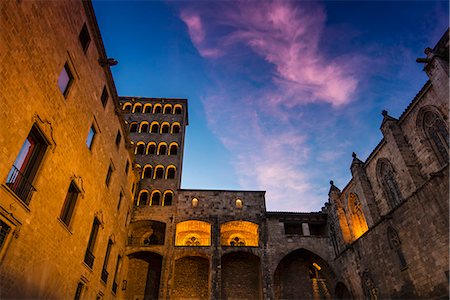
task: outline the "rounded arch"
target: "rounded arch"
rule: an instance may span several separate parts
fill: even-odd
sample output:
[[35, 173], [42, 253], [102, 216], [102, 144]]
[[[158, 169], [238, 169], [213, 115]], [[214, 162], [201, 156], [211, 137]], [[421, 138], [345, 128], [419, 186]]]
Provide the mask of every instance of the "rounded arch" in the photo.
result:
[[150, 206], [159, 206], [161, 203], [161, 194], [160, 190], [153, 190], [151, 194], [151, 197]]
[[142, 121], [139, 126], [139, 133], [145, 132], [146, 134], [149, 130], [149, 122], [145, 121]]
[[162, 165], [157, 165], [156, 167], [155, 165], [154, 172], [154, 179], [163, 179], [164, 177], [164, 166]]
[[143, 112], [144, 113], [151, 113], [152, 111], [152, 105], [149, 103], [145, 104], [144, 103]]
[[157, 121], [153, 121], [151, 124], [150, 129], [150, 133], [158, 133], [159, 131], [159, 123]]
[[144, 166], [141, 178], [144, 179], [151, 179], [153, 175], [153, 169], [152, 165], [147, 164], [147, 165]]
[[384, 158], [379, 158], [376, 165], [377, 177], [378, 182], [380, 186], [388, 203], [389, 207], [393, 208], [400, 204], [403, 200], [397, 180], [396, 173], [392, 165], [388, 159]]
[[173, 201], [174, 193], [172, 190], [165, 190], [163, 196], [163, 206], [171, 206]]
[[144, 155], [145, 153], [145, 151], [146, 147], [144, 142], [142, 141], [138, 141], [140, 142], [137, 142], [135, 150], [135, 154], [138, 155]]
[[174, 122], [173, 124], [172, 122], [171, 130], [171, 134], [176, 134], [180, 133], [180, 130], [181, 126], [179, 122]]
[[147, 154], [151, 155], [155, 155], [156, 153], [156, 143], [154, 142], [149, 142], [147, 145]]
[[175, 104], [173, 110], [173, 114], [181, 114], [182, 112], [182, 105], [180, 104]]
[[131, 122], [129, 126], [130, 133], [137, 132], [138, 126], [137, 122]]
[[175, 179], [176, 169], [177, 168], [173, 165], [169, 165], [166, 169], [166, 175], [165, 179]]
[[169, 150], [168, 155], [177, 155], [178, 153], [178, 143], [174, 142], [171, 142], [169, 146]]
[[160, 280], [162, 267], [162, 261], [163, 257], [162, 255], [152, 251], [139, 251], [128, 254], [129, 264], [129, 270], [133, 270], [133, 272], [129, 272], [127, 280], [127, 288], [125, 292], [126, 294], [125, 298], [133, 298], [132, 293], [142, 295], [142, 299], [159, 299]]
[[124, 104], [123, 102], [122, 109], [124, 113], [130, 113], [132, 108], [132, 104], [129, 102], [125, 102]]
[[169, 133], [170, 129], [170, 124], [167, 122], [163, 122], [161, 125], [160, 129], [160, 133], [163, 134]]
[[140, 103], [135, 103], [133, 107], [133, 113], [141, 113], [142, 111], [142, 104]]
[[175, 260], [174, 276], [173, 281], [173, 288], [171, 297], [175, 299], [183, 299], [187, 297], [193, 299], [209, 299], [209, 269], [209, 259], [204, 257], [195, 255], [195, 256], [190, 255], [188, 256], [184, 256]]
[[[282, 258], [275, 269], [274, 278], [274, 289], [275, 299], [290, 299], [297, 298], [299, 294], [306, 299], [328, 299], [333, 298], [336, 276], [334, 272], [327, 262], [318, 255], [304, 248], [299, 248], [289, 253]], [[291, 284], [295, 282], [300, 284]]]
[[259, 244], [259, 228], [258, 224], [252, 222], [246, 221], [230, 221], [220, 225], [220, 241], [222, 246], [230, 246], [234, 247], [238, 246], [257, 247]]
[[160, 155], [167, 155], [167, 143], [165, 142], [160, 142], [158, 145], [158, 149], [157, 154]]
[[158, 103], [154, 105], [153, 109], [153, 113], [156, 114], [163, 112], [162, 111], [162, 105]]
[[148, 205], [149, 201], [149, 194], [148, 190], [144, 189], [140, 191], [138, 197], [137, 206], [143, 206]]
[[166, 114], [172, 114], [172, 105], [170, 104], [165, 104], [163, 109], [163, 113]]
[[176, 231], [175, 246], [211, 246], [211, 224], [207, 222], [198, 220], [186, 220], [188, 221], [183, 221], [176, 224]]
[[348, 207], [347, 211], [348, 213], [348, 217], [353, 236], [354, 240], [358, 238], [368, 230], [368, 226], [364, 215], [358, 195], [356, 193], [350, 192], [348, 195], [348, 199], [347, 203]]

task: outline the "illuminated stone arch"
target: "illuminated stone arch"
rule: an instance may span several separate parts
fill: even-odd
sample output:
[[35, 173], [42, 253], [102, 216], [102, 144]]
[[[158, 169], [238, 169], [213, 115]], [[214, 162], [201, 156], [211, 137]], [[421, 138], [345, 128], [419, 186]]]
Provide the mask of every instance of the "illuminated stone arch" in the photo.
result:
[[144, 142], [142, 141], [138, 141], [140, 142], [137, 142], [135, 150], [135, 154], [137, 155], [141, 155], [145, 154], [146, 146]]
[[130, 113], [132, 108], [132, 104], [129, 102], [127, 102], [123, 104], [122, 109], [124, 113]]
[[168, 147], [166, 142], [161, 142], [158, 144], [158, 148], [157, 153], [159, 155], [167, 155], [167, 153]]
[[144, 189], [145, 190], [141, 190], [139, 193], [137, 204], [137, 206], [143, 206], [148, 205], [149, 201], [149, 194], [148, 190]]
[[170, 131], [170, 124], [167, 122], [163, 122], [161, 125], [160, 129], [160, 133], [163, 134], [169, 133]]
[[384, 158], [378, 159], [376, 167], [377, 171], [377, 178], [380, 185], [384, 193], [384, 195], [388, 202], [388, 205], [392, 208], [394, 208], [402, 202], [403, 200], [397, 180], [396, 173], [392, 165], [388, 159]]
[[152, 105], [148, 103], [144, 105], [143, 109], [143, 113], [151, 113], [152, 111]]
[[159, 299], [160, 282], [161, 278], [163, 256], [162, 255], [152, 251], [139, 251], [128, 254], [128, 259], [129, 261], [128, 266], [129, 270], [133, 270], [132, 272], [128, 272], [127, 281], [127, 287], [125, 291], [124, 298], [129, 299], [134, 299], [135, 295], [142, 295], [142, 299]]
[[153, 121], [151, 124], [150, 129], [150, 133], [159, 133], [159, 123], [157, 121]]
[[163, 110], [163, 114], [172, 114], [172, 105], [170, 104], [165, 104]]
[[158, 190], [153, 190], [151, 194], [151, 197], [150, 206], [159, 206], [161, 203], [161, 192]]
[[177, 155], [178, 153], [178, 143], [174, 142], [172, 142], [169, 146], [169, 150], [168, 155]]
[[142, 104], [140, 103], [135, 103], [134, 107], [133, 108], [133, 113], [141, 113], [142, 111]]
[[209, 267], [210, 263], [208, 258], [198, 255], [188, 255], [176, 259], [175, 262], [173, 285], [171, 296], [174, 299], [210, 299], [209, 293], [210, 281]]
[[419, 129], [419, 131], [426, 140], [426, 144], [432, 151], [437, 158], [441, 165], [448, 163], [449, 151], [449, 133], [448, 129], [447, 124], [438, 108], [434, 106], [430, 105], [429, 106], [425, 106], [420, 109], [417, 115], [416, 124]]
[[131, 122], [129, 126], [129, 129], [131, 133], [136, 132], [137, 132], [138, 126], [137, 122]]
[[[304, 248], [300, 248], [290, 252], [282, 258], [278, 264], [274, 273], [274, 291], [275, 299], [298, 299], [300, 294], [303, 299], [334, 299], [334, 288], [336, 284], [336, 276], [334, 272], [327, 262], [318, 255]], [[292, 284], [294, 282], [297, 284]]]
[[154, 174], [154, 179], [164, 179], [164, 166], [162, 165], [157, 165], [156, 167], [155, 165]]
[[182, 105], [178, 104], [176, 104], [175, 106], [174, 104], [173, 113], [174, 114], [181, 114], [182, 112]]
[[156, 148], [157, 150], [156, 145], [156, 143], [154, 142], [150, 142], [147, 144], [147, 148], [146, 153], [150, 155], [155, 155], [157, 153]]
[[165, 190], [163, 196], [163, 206], [171, 206], [173, 201], [174, 193], [172, 190]]
[[166, 175], [165, 179], [175, 179], [176, 169], [177, 168], [173, 165], [169, 165], [166, 169]]
[[149, 130], [149, 122], [145, 121], [142, 121], [139, 126], [139, 133], [143, 133], [141, 132], [147, 133]]
[[362, 209], [360, 200], [356, 194], [352, 192], [348, 194], [348, 206], [347, 213], [354, 240], [358, 238], [368, 230], [368, 226]]
[[259, 239], [258, 230], [259, 226], [257, 224], [247, 221], [232, 221], [221, 224], [220, 229], [220, 240], [222, 246], [244, 246], [257, 247], [259, 243]]
[[171, 130], [171, 134], [176, 134], [180, 132], [181, 125], [179, 124], [181, 123], [175, 122], [173, 124], [172, 122]]
[[147, 179], [151, 179], [153, 176], [153, 167], [151, 165], [147, 164], [148, 165], [145, 165], [143, 169], [141, 178], [144, 179], [149, 178]]
[[159, 104], [155, 104], [153, 108], [153, 113], [156, 114], [161, 113], [162, 111], [162, 105], [158, 103]]
[[207, 222], [196, 220], [189, 220], [181, 222], [176, 225], [176, 235], [175, 246], [211, 246], [211, 224]]

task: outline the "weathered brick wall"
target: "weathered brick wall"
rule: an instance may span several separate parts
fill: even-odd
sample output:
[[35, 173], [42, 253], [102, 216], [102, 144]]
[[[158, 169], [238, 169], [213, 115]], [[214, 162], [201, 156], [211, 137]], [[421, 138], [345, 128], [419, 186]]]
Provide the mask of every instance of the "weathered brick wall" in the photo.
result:
[[171, 298], [176, 299], [184, 299], [188, 298], [203, 299], [209, 299], [209, 262], [206, 258], [198, 257], [184, 257], [175, 261], [175, 271], [173, 288]]

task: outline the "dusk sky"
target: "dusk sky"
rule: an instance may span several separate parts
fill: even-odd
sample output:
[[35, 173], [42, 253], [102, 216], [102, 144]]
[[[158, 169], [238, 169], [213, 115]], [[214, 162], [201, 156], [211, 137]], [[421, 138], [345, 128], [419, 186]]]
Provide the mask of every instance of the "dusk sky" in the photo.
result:
[[448, 1], [257, 1], [227, 2], [211, 1], [94, 1], [94, 7], [108, 56], [120, 61], [112, 70], [119, 96], [188, 98], [189, 122], [186, 132], [182, 182], [182, 188], [249, 190], [265, 190], [267, 209], [280, 211], [318, 211], [327, 200], [330, 178], [341, 189], [351, 178], [350, 168], [353, 150], [363, 162], [382, 138], [379, 128], [382, 120], [381, 111], [386, 108], [391, 116], [398, 117], [427, 80], [422, 65], [415, 62], [416, 57], [424, 57], [423, 49], [434, 46], [448, 27], [449, 12]]

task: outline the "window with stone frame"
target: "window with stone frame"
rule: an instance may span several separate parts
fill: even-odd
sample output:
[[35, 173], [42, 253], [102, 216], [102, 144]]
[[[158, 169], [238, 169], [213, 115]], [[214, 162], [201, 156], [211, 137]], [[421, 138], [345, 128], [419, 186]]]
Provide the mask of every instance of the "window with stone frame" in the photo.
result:
[[440, 115], [436, 112], [428, 110], [423, 113], [423, 124], [422, 124], [424, 132], [427, 138], [430, 143], [432, 148], [442, 165], [448, 164], [449, 150], [449, 137], [448, 130], [446, 124]]
[[109, 96], [106, 86], [104, 86], [102, 91], [101, 98], [101, 102], [104, 108], [105, 107], [106, 107], [109, 97]]
[[97, 217], [95, 217], [92, 226], [90, 236], [86, 250], [85, 255], [84, 261], [86, 265], [92, 268], [94, 263], [95, 258], [94, 253], [93, 255], [98, 233], [101, 223]]
[[389, 243], [391, 249], [395, 252], [398, 259], [399, 265], [401, 270], [403, 270], [407, 268], [407, 263], [405, 257], [401, 248], [401, 241], [397, 232], [393, 227], [389, 226], [388, 225], [387, 232], [387, 236]]
[[86, 53], [90, 43], [91, 39], [86, 24], [84, 24], [80, 32], [79, 37], [79, 41], [84, 53]]
[[378, 179], [380, 183], [385, 196], [386, 197], [391, 208], [394, 208], [400, 204], [403, 200], [398, 183], [397, 184], [396, 174], [390, 162], [386, 159], [379, 159], [377, 163]]
[[68, 227], [70, 226], [73, 216], [80, 191], [74, 182], [72, 181], [69, 186], [69, 187], [63, 207], [60, 216], [60, 220]]
[[67, 97], [70, 88], [73, 82], [74, 78], [74, 77], [68, 63], [66, 62], [63, 67], [63, 68], [60, 73], [58, 79], [58, 86], [61, 92], [64, 96], [65, 97]]
[[12, 229], [12, 227], [7, 223], [0, 219], [0, 253], [6, 243], [6, 241]]

